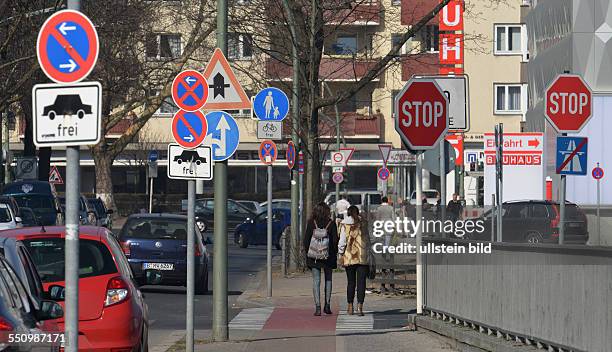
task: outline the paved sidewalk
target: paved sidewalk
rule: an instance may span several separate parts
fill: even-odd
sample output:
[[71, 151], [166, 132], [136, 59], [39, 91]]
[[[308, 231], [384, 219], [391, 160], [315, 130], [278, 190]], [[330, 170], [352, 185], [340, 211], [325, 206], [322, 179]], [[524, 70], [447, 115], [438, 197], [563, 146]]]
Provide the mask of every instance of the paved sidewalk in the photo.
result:
[[[333, 278], [332, 315], [313, 316], [314, 308], [312, 293], [312, 279], [309, 272], [286, 278], [276, 275], [273, 280], [273, 298], [267, 298], [265, 277], [254, 289], [245, 291], [238, 302], [245, 308], [230, 323], [230, 341], [224, 343], [210, 342], [211, 331], [196, 331], [196, 351], [243, 351], [289, 352], [314, 351], [320, 352], [345, 351], [355, 352], [364, 351], [452, 351], [449, 344], [440, 337], [430, 333], [410, 331], [406, 329], [408, 312], [414, 308], [415, 300], [411, 297], [367, 293], [364, 308], [366, 316], [346, 315], [346, 277], [344, 272], [335, 272]], [[170, 351], [184, 350], [184, 340], [173, 346]], [[321, 289], [323, 296], [323, 283]]]

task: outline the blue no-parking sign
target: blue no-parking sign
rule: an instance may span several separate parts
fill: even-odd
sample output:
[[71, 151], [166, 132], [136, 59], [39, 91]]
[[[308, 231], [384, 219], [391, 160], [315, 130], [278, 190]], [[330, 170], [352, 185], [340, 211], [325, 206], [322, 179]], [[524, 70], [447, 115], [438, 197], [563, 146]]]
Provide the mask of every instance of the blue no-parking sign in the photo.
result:
[[99, 45], [98, 36], [94, 26], [90, 20], [80, 12], [71, 10], [62, 10], [49, 17], [42, 26], [37, 39], [37, 54], [39, 63], [43, 71], [49, 78], [58, 83], [67, 83], [78, 82], [87, 76], [93, 68], [97, 60]]
[[387, 181], [390, 176], [390, 171], [388, 168], [384, 167], [383, 167], [379, 169], [377, 173], [378, 177], [381, 181]]
[[253, 109], [257, 117], [261, 120], [281, 121], [286, 117], [289, 111], [289, 100], [286, 94], [281, 89], [270, 87], [262, 90], [255, 96], [253, 103]]
[[203, 114], [199, 111], [187, 112], [180, 109], [174, 116], [172, 123], [172, 131], [175, 141], [184, 148], [191, 149], [198, 147], [204, 140], [207, 133], [208, 126], [207, 121]]
[[265, 140], [260, 144], [259, 151], [259, 155], [260, 159], [264, 164], [268, 165], [272, 165], [277, 158], [278, 152], [276, 145], [273, 141], [269, 140]]
[[188, 111], [196, 111], [203, 107], [208, 97], [208, 85], [206, 79], [198, 72], [194, 70], [185, 70], [178, 74], [175, 78], [172, 85], [172, 97], [176, 105], [181, 109]]
[[573, 137], [561, 136], [563, 137], [557, 137], [556, 166], [557, 174], [566, 175], [586, 175], [587, 171], [588, 139], [585, 137]]
[[240, 136], [240, 131], [234, 118], [228, 113], [221, 111], [214, 111], [206, 114], [206, 119], [208, 126], [208, 132], [204, 140], [205, 145], [211, 146], [214, 161], [221, 161], [226, 160], [232, 156], [238, 148]]

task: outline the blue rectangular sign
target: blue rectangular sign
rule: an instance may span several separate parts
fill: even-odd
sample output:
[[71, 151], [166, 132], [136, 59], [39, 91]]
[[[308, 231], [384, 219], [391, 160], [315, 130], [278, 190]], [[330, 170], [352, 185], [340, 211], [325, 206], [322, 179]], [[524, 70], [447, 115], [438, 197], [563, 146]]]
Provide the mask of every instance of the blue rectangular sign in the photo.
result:
[[563, 136], [557, 137], [556, 160], [556, 168], [557, 174], [566, 175], [586, 175], [587, 171], [588, 139], [585, 137], [572, 137]]

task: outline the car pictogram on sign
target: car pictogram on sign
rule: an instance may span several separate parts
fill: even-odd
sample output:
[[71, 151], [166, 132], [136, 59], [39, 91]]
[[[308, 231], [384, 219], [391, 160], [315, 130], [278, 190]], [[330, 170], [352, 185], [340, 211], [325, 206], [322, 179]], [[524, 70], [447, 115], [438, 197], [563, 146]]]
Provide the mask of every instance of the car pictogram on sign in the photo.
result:
[[196, 165], [200, 165], [202, 163], [206, 163], [207, 159], [203, 157], [200, 156], [196, 150], [185, 150], [179, 155], [174, 157], [174, 161], [180, 164], [183, 162], [190, 162], [194, 163], [194, 161]]
[[50, 120], [54, 120], [56, 116], [61, 115], [65, 116], [70, 115], [76, 115], [80, 119], [84, 118], [86, 114], [92, 114], [92, 106], [90, 105], [83, 104], [79, 95], [77, 94], [72, 94], [70, 95], [58, 95], [52, 105], [45, 106], [43, 110], [43, 116], [48, 116]]

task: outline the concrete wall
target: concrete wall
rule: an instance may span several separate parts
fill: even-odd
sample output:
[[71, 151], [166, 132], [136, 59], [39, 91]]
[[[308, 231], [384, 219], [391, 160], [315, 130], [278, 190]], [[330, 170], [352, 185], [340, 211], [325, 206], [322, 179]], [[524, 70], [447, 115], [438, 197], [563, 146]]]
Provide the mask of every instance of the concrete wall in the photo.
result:
[[609, 351], [612, 344], [612, 249], [567, 246], [507, 244], [494, 244], [494, 254], [486, 255], [467, 254], [463, 255], [425, 255], [425, 304], [427, 310], [436, 311], [479, 324], [501, 332], [522, 336], [578, 351], [602, 352]]

